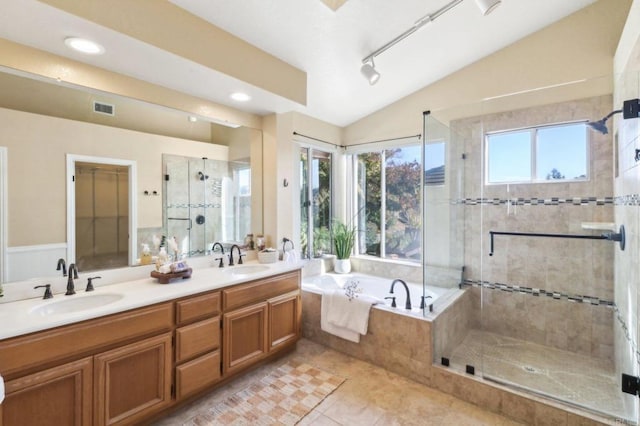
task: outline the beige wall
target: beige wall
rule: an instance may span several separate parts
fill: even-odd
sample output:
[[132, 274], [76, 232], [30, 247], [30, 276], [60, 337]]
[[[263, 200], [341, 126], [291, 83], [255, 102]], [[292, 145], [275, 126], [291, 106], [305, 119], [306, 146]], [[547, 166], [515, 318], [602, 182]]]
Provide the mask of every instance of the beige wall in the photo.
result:
[[[145, 190], [162, 192], [162, 153], [199, 157], [206, 156], [210, 158], [226, 160], [229, 148], [213, 144], [198, 142], [79, 122], [0, 108], [0, 127], [3, 133], [0, 145], [8, 148], [8, 247], [66, 242], [66, 153], [132, 160], [137, 161], [138, 189], [140, 194]], [[138, 203], [138, 227], [162, 227], [162, 197], [140, 197]]]
[[[283, 237], [292, 238], [299, 234], [297, 218], [299, 209], [298, 174], [297, 164], [298, 156], [298, 146], [294, 141], [293, 131], [335, 144], [340, 144], [341, 128], [332, 125], [299, 113], [292, 112], [283, 114], [276, 114], [265, 117], [263, 121], [264, 158], [264, 226], [267, 243], [274, 247], [279, 247]], [[343, 187], [335, 195], [336, 200], [343, 199], [345, 195]], [[289, 182], [289, 186], [284, 187], [284, 178]]]

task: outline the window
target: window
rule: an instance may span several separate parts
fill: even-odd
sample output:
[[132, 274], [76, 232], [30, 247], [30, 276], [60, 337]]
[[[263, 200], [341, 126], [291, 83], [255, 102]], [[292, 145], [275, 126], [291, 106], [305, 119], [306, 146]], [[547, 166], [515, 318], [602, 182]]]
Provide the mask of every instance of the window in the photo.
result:
[[384, 258], [416, 260], [420, 260], [420, 241], [421, 219], [420, 199], [421, 145], [411, 145], [375, 152], [362, 153], [354, 156], [357, 194], [358, 230], [358, 252]]
[[329, 153], [310, 148], [301, 148], [300, 155], [300, 174], [301, 192], [300, 196], [301, 214], [301, 240], [303, 257], [308, 258], [320, 256], [331, 251], [330, 229], [332, 214], [332, 193], [331, 189], [332, 155]]
[[425, 145], [425, 154], [424, 158], [425, 164], [425, 185], [430, 186], [440, 186], [445, 184], [445, 142], [433, 142]]
[[486, 154], [487, 162], [486, 182], [491, 184], [498, 183], [532, 183], [583, 180], [588, 179], [588, 143], [586, 123], [572, 123], [566, 124], [545, 126], [511, 131], [486, 134]]

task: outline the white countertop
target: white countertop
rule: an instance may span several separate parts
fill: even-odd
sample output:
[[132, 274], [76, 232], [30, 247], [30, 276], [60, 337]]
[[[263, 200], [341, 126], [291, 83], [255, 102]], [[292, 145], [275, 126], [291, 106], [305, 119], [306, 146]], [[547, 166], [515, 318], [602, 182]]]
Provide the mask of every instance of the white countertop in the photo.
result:
[[[85, 293], [84, 286], [86, 274], [76, 281], [76, 295], [66, 296], [62, 293], [54, 294], [52, 299], [33, 298], [0, 304], [0, 339], [4, 339], [121, 312], [216, 289], [269, 276], [299, 269], [304, 265], [300, 263], [287, 263], [282, 261], [271, 264], [260, 264], [256, 262], [247, 262], [243, 265], [221, 268], [207, 266], [194, 268], [190, 279], [174, 279], [168, 284], [159, 284], [157, 279], [151, 277], [120, 282], [107, 285], [96, 285], [95, 291]], [[57, 313], [44, 316], [31, 311], [43, 305], [55, 303], [62, 300], [79, 299], [101, 294], [115, 294], [122, 295], [121, 299], [102, 306], [68, 313]], [[232, 273], [233, 269], [249, 265], [261, 265], [269, 267], [267, 271], [240, 275]], [[39, 294], [43, 294], [43, 289], [38, 289]]]

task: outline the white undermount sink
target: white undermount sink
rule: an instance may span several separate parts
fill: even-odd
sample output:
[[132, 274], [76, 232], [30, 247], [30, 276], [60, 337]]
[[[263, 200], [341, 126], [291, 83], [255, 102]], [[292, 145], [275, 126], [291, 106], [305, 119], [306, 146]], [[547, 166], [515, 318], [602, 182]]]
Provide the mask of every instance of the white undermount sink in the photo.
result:
[[254, 274], [268, 271], [270, 267], [263, 265], [246, 265], [244, 266], [238, 266], [232, 267], [226, 270], [229, 273], [233, 275], [250, 275]]
[[123, 299], [123, 294], [107, 293], [103, 294], [97, 294], [73, 296], [61, 296], [65, 299], [60, 298], [56, 300], [48, 301], [29, 310], [29, 314], [41, 316], [46, 316], [72, 313], [95, 308], [110, 304]]

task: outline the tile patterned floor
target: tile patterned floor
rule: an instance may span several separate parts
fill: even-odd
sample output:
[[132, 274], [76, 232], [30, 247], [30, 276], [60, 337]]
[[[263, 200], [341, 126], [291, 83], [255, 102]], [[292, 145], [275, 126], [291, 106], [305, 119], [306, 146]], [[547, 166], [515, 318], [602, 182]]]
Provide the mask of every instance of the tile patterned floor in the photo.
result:
[[303, 362], [347, 379], [344, 383], [297, 424], [302, 426], [309, 425], [319, 426], [328, 425], [362, 425], [371, 426], [394, 425], [481, 425], [502, 426], [520, 424], [499, 415], [489, 412], [444, 393], [412, 381], [406, 378], [304, 339], [302, 339], [293, 353], [253, 371], [218, 389], [156, 423], [155, 426], [172, 426], [184, 424], [199, 412], [222, 401], [267, 375], [280, 366], [289, 361]]
[[482, 374], [487, 378], [531, 390], [538, 393], [565, 401], [615, 417], [631, 419], [632, 413], [626, 413], [623, 401], [626, 395], [621, 392], [612, 366], [602, 360], [516, 339], [478, 330], [470, 330], [464, 340], [454, 351], [450, 359], [452, 367], [463, 372], [466, 364], [475, 366], [477, 374]]

